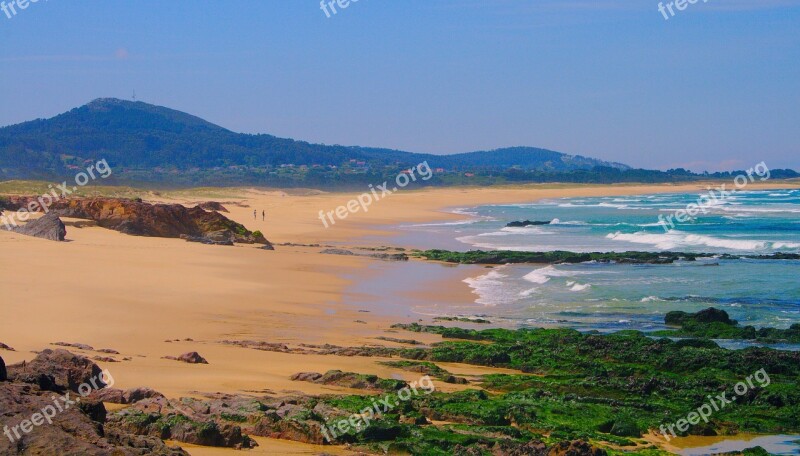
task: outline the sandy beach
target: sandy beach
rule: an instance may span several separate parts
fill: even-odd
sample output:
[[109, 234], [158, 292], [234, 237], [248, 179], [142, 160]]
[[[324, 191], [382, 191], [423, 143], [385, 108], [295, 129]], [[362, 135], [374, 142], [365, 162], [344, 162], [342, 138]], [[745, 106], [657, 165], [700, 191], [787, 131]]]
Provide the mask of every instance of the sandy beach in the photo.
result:
[[[4, 317], [0, 321], [0, 341], [17, 350], [1, 354], [8, 364], [34, 358], [34, 352], [61, 341], [117, 350], [130, 361], [98, 364], [112, 372], [118, 388], [149, 386], [172, 398], [206, 392], [253, 393], [267, 391], [277, 393], [297, 391], [312, 394], [355, 392], [289, 380], [297, 372], [323, 372], [333, 369], [412, 380], [418, 375], [378, 364], [379, 359], [273, 353], [219, 344], [223, 340], [253, 340], [291, 344], [394, 345], [374, 338], [389, 335], [389, 325], [407, 320], [372, 314], [368, 302], [380, 302], [381, 296], [354, 296], [347, 292], [352, 280], [368, 280], [367, 267], [374, 259], [320, 254], [317, 247], [277, 246], [275, 251], [264, 251], [248, 244], [231, 247], [206, 246], [175, 239], [132, 237], [97, 227], [77, 227], [74, 220], [67, 220], [67, 243], [56, 243], [0, 230], [0, 280]], [[337, 209], [358, 194], [246, 189], [200, 190], [158, 194], [143, 192], [145, 201], [176, 202], [188, 205], [210, 200], [221, 201], [231, 212], [225, 215], [253, 230], [260, 230], [272, 243], [331, 244], [346, 246], [388, 246], [389, 226], [411, 222], [457, 220], [464, 217], [447, 212], [447, 208], [493, 203], [530, 202], [544, 198], [703, 191], [704, 184], [685, 185], [615, 186], [534, 185], [503, 188], [451, 188], [401, 191], [325, 229], [318, 213]], [[304, 445], [260, 439], [261, 446], [254, 454], [268, 454], [270, 447], [282, 454], [316, 454], [321, 449]], [[209, 365], [188, 365], [163, 358], [195, 350], [208, 359]], [[475, 298], [461, 282], [448, 285], [447, 299], [471, 302]], [[476, 375], [499, 370], [454, 365], [447, 368], [462, 375]], [[229, 450], [186, 448], [194, 455], [230, 454]], [[431, 334], [413, 334], [415, 339], [429, 343], [441, 339]], [[752, 185], [756, 188], [787, 188], [788, 184]], [[458, 390], [462, 386], [441, 384], [441, 390]], [[93, 358], [98, 352], [73, 350]]]

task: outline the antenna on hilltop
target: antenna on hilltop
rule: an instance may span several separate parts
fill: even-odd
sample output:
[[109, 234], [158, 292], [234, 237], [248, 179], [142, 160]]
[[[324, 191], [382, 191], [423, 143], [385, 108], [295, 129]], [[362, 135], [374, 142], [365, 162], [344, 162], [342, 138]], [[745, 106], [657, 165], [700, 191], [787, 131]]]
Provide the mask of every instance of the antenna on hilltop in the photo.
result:
[[134, 88], [132, 97], [133, 101], [136, 101], [136, 93]]

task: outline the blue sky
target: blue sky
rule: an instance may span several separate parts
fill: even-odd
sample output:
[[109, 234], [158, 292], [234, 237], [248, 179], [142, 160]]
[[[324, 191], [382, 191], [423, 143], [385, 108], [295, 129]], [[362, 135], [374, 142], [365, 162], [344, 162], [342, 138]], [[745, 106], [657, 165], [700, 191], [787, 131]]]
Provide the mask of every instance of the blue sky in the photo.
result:
[[689, 167], [695, 170], [745, 168], [765, 160], [771, 168], [800, 166], [800, 0], [701, 0], [665, 21], [654, 0], [360, 0], [328, 19], [316, 0], [135, 1], [39, 0], [9, 19], [0, 11], [0, 126], [55, 115], [99, 97], [130, 98], [134, 89], [140, 100], [189, 112], [235, 131], [270, 134], [321, 143], [389, 147], [418, 152], [451, 153], [518, 145], [541, 147], [651, 168]]

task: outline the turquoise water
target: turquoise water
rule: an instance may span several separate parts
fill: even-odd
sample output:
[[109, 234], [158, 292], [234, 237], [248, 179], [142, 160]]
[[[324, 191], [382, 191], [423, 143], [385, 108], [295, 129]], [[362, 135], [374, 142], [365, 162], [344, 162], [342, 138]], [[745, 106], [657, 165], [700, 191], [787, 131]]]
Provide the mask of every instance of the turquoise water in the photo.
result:
[[[723, 260], [714, 258], [697, 262], [681, 262], [670, 265], [636, 265], [590, 264], [548, 266], [510, 265], [482, 271], [466, 281], [475, 294], [474, 312], [490, 315], [499, 321], [518, 326], [565, 326], [583, 330], [662, 329], [664, 315], [671, 310], [695, 311], [712, 306], [724, 309], [743, 324], [785, 328], [800, 321], [800, 261], [762, 260]], [[744, 191], [708, 209], [692, 220], [666, 231], [658, 221], [698, 200], [698, 194], [679, 194], [544, 200], [533, 204], [491, 205], [456, 210], [471, 217], [468, 221], [404, 226], [404, 230], [422, 246], [463, 250], [478, 249], [501, 249], [525, 251], [567, 250], [572, 251], [677, 251], [723, 253], [800, 253], [800, 190]], [[517, 220], [552, 221], [549, 225], [506, 229], [506, 223]], [[434, 309], [418, 309], [421, 313], [442, 312], [441, 306]]]

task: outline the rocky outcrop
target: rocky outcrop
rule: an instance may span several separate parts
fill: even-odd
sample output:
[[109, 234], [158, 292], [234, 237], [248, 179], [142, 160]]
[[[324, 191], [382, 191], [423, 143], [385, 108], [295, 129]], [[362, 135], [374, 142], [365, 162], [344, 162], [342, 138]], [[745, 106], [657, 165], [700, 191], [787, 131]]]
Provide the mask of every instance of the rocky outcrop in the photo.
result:
[[165, 356], [164, 359], [179, 361], [191, 364], [209, 364], [208, 361], [196, 352], [189, 352], [181, 355], [177, 357], [171, 356]]
[[16, 227], [12, 231], [21, 234], [54, 241], [64, 241], [66, 234], [66, 227], [59, 217], [53, 213], [49, 213], [39, 218], [29, 221], [23, 225]]
[[198, 204], [197, 206], [207, 211], [225, 212], [227, 213], [229, 212], [221, 203], [213, 201], [209, 201], [207, 202], [203, 202]]
[[[159, 438], [128, 433], [107, 426], [107, 413], [103, 403], [89, 397], [78, 397], [70, 392], [70, 396], [63, 396], [74, 402], [70, 403], [52, 393], [58, 389], [64, 390], [90, 372], [99, 372], [99, 367], [82, 357], [60, 350], [54, 351], [46, 350], [30, 363], [9, 366], [12, 381], [0, 382], [0, 429], [8, 429], [8, 434], [0, 438], [0, 454], [9, 456], [70, 454], [74, 455], [105, 456], [113, 455], [126, 456], [148, 455], [165, 456], [182, 456], [189, 455], [180, 448], [167, 446]], [[49, 379], [52, 389], [42, 389], [37, 382], [23, 381], [35, 375]], [[56, 408], [56, 400], [60, 406]]]
[[401, 380], [383, 379], [375, 375], [368, 375], [349, 372], [345, 372], [338, 370], [331, 370], [324, 374], [314, 373], [298, 373], [291, 376], [291, 380], [296, 381], [302, 381], [331, 386], [335, 386], [354, 389], [359, 389], [375, 391], [397, 391], [407, 386], [407, 383]]
[[76, 355], [68, 351], [61, 349], [54, 350], [45, 349], [36, 356], [32, 361], [20, 363], [8, 366], [8, 375], [13, 381], [38, 385], [40, 389], [58, 392], [69, 391], [78, 393], [80, 385], [97, 385], [97, 390], [106, 386], [102, 379], [102, 369], [86, 357]]
[[224, 402], [220, 400], [213, 403], [188, 398], [184, 398], [174, 404], [163, 397], [141, 400], [132, 406], [109, 417], [108, 427], [120, 432], [163, 439], [168, 439], [196, 445], [245, 449], [256, 447], [257, 443], [244, 434], [240, 426], [226, 422], [223, 417], [232, 418], [236, 412], [242, 413], [239, 404], [252, 403], [254, 400], [237, 399], [232, 397]]
[[[252, 244], [270, 244], [261, 233], [249, 231], [242, 225], [229, 219], [215, 211], [207, 211], [200, 207], [187, 208], [178, 204], [151, 204], [139, 200], [104, 198], [76, 198], [56, 200], [49, 207], [49, 213], [64, 217], [94, 220], [99, 226], [131, 235], [155, 237], [178, 238], [182, 235], [205, 238], [211, 235], [218, 237], [222, 233], [234, 242]], [[32, 197], [9, 197], [9, 203], [15, 208], [27, 207], [29, 203], [36, 200]]]
[[165, 398], [162, 394], [150, 388], [141, 387], [139, 388], [129, 389], [124, 391], [119, 389], [111, 388], [107, 388], [93, 392], [90, 397], [94, 399], [102, 402], [118, 404], [134, 404], [146, 399], [157, 398]]
[[548, 225], [552, 223], [549, 221], [535, 221], [526, 220], [522, 221], [513, 221], [507, 224], [506, 227], [520, 227], [537, 226]]
[[2, 357], [0, 357], [0, 382], [4, 382], [7, 381], [7, 370], [5, 364], [5, 363]]

